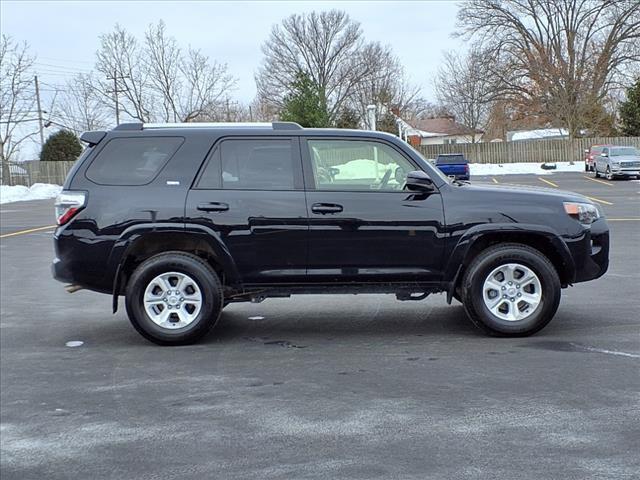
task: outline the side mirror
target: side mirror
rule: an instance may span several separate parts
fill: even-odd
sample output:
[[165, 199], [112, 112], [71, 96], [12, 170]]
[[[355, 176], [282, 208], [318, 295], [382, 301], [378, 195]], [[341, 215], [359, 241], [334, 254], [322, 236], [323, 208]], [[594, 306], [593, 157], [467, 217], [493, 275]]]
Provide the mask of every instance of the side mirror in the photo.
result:
[[435, 187], [432, 180], [425, 172], [421, 171], [412, 171], [407, 174], [406, 181], [406, 188], [411, 191], [430, 192], [434, 191]]
[[601, 156], [604, 157], [608, 157], [608, 154], [603, 152], [602, 154], [601, 152]]

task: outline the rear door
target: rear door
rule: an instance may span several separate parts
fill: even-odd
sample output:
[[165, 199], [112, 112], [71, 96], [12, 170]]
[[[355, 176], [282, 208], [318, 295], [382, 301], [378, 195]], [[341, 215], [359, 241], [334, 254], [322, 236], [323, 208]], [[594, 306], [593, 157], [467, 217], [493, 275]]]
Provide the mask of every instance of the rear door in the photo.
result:
[[438, 279], [442, 270], [444, 239], [444, 221], [441, 193], [417, 194], [403, 190], [407, 172], [421, 169], [394, 146], [374, 139], [316, 138], [309, 137], [303, 141], [302, 148], [307, 189], [307, 203], [310, 226], [309, 241], [308, 280], [312, 282], [385, 282], [432, 281]]
[[188, 195], [186, 208], [187, 222], [196, 223], [208, 228], [222, 242], [233, 258], [243, 283], [277, 283], [304, 279], [306, 270], [308, 224], [303, 186], [299, 142], [296, 137], [229, 137], [221, 140], [214, 147]]

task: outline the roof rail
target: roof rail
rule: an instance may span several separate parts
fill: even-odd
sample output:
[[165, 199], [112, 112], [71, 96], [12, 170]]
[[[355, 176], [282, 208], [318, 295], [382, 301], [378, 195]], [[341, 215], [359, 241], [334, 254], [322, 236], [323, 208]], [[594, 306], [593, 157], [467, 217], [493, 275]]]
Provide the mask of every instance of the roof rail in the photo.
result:
[[274, 130], [300, 130], [304, 128], [296, 122], [272, 122], [272, 126]]
[[227, 123], [223, 122], [191, 122], [187, 123], [144, 123], [146, 124], [137, 123], [121, 124], [114, 129], [119, 130], [130, 130], [151, 129], [174, 128], [189, 128], [191, 129], [204, 128], [237, 129], [244, 128], [269, 129], [278, 130], [301, 130], [303, 127], [294, 122], [273, 122], [269, 123], [251, 122], [231, 122]]
[[142, 130], [143, 128], [143, 124], [141, 123], [123, 123], [118, 125], [113, 129], [116, 130]]
[[180, 128], [189, 128], [191, 129], [204, 128], [272, 128], [272, 123], [235, 123], [231, 122], [227, 123], [221, 122], [189, 122], [187, 123], [146, 123], [142, 126], [145, 129]]

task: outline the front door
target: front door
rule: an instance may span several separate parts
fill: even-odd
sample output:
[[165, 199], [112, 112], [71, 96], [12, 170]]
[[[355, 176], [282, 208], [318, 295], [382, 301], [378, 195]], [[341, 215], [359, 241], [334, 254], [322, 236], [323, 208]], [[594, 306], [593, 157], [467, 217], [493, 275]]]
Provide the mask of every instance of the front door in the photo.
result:
[[306, 270], [308, 224], [303, 187], [299, 143], [298, 139], [285, 137], [253, 138], [226, 138], [215, 146], [187, 198], [186, 213], [187, 221], [207, 227], [224, 244], [234, 261], [243, 283], [277, 283], [304, 279]]
[[375, 139], [316, 139], [309, 137], [303, 141], [302, 147], [307, 189], [307, 205], [310, 227], [308, 273], [310, 282], [357, 282], [434, 281], [439, 279], [442, 271], [444, 246], [444, 224], [442, 200], [440, 193], [418, 194], [403, 190], [406, 174], [420, 168], [393, 145]]

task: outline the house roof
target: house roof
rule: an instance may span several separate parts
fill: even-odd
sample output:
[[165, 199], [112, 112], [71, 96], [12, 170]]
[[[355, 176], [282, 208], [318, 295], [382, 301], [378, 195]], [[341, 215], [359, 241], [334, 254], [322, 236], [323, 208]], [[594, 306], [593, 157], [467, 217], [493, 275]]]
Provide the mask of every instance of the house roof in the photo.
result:
[[507, 137], [509, 141], [553, 138], [559, 138], [568, 137], [568, 132], [566, 129], [554, 128], [545, 128], [543, 129], [512, 131], [507, 132]]
[[450, 117], [440, 117], [438, 118], [429, 118], [415, 121], [411, 126], [415, 129], [425, 132], [429, 132], [430, 136], [446, 136], [465, 135], [480, 134], [484, 133], [482, 130], [472, 129], [465, 126], [459, 123], [455, 122], [454, 118]]

